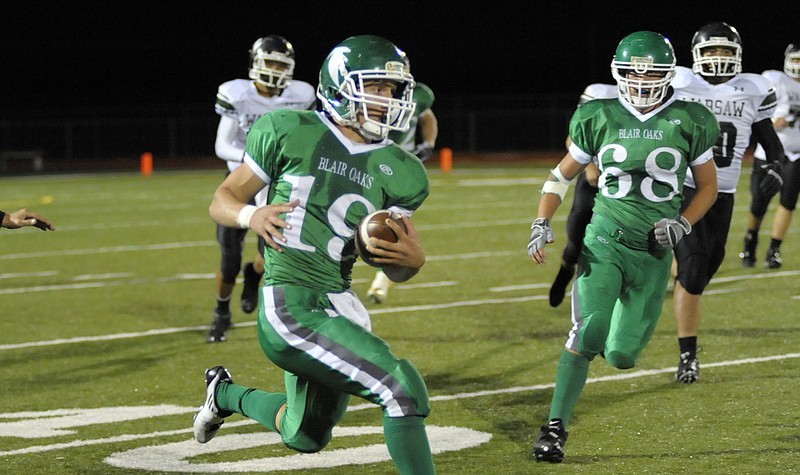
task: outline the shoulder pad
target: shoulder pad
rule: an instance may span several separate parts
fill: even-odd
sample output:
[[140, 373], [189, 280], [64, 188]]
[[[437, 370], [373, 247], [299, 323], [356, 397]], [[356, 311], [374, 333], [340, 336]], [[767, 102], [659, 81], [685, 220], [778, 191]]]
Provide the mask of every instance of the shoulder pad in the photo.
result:
[[310, 103], [316, 99], [316, 92], [313, 86], [306, 82], [297, 80], [292, 80], [281, 96], [282, 97], [300, 101], [306, 101]]
[[619, 89], [617, 85], [598, 83], [593, 83], [586, 87], [581, 95], [579, 104], [583, 104], [591, 100], [598, 99], [617, 98], [619, 93]]

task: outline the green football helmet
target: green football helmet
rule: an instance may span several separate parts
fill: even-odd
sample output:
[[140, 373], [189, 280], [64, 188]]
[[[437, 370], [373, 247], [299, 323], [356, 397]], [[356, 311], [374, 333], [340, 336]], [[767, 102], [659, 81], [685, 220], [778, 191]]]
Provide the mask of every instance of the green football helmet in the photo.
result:
[[[383, 140], [390, 131], [407, 131], [415, 108], [412, 96], [415, 83], [410, 71], [409, 62], [405, 53], [392, 43], [380, 37], [369, 35], [349, 37], [334, 48], [322, 64], [317, 92], [317, 96], [324, 110], [337, 124], [354, 128], [363, 136], [370, 140]], [[398, 84], [394, 97], [388, 98], [384, 96], [365, 94], [364, 85], [366, 81], [389, 80]], [[376, 108], [386, 112], [377, 117], [374, 112]], [[367, 110], [368, 105], [372, 110], [372, 117]], [[364, 116], [363, 124], [359, 119], [359, 115]]]
[[[674, 51], [670, 41], [662, 35], [654, 32], [646, 31], [640, 31], [631, 34], [622, 39], [619, 44], [611, 64], [612, 74], [618, 84], [621, 97], [634, 108], [641, 110], [649, 108], [662, 102], [666, 97], [669, 86], [675, 75], [676, 63]], [[657, 79], [644, 79], [644, 75], [651, 76], [661, 76]]]

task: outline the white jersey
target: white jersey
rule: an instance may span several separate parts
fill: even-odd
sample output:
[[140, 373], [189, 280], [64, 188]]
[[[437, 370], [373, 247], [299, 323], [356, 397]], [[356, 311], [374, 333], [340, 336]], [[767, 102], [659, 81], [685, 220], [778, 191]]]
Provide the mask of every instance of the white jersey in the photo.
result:
[[579, 101], [579, 106], [584, 104], [589, 101], [595, 99], [606, 99], [618, 97], [619, 93], [619, 85], [613, 84], [594, 83], [587, 86], [581, 95]]
[[[780, 140], [783, 145], [786, 157], [793, 162], [800, 159], [800, 81], [793, 79], [782, 71], [768, 70], [761, 73], [776, 89], [778, 104], [772, 119], [784, 117], [789, 124], [787, 127], [776, 131]], [[766, 158], [763, 147], [759, 145], [755, 152], [755, 157], [762, 160]]]
[[[716, 117], [720, 126], [720, 136], [713, 149], [715, 162], [717, 166], [718, 190], [724, 193], [735, 193], [741, 172], [743, 155], [750, 143], [753, 123], [771, 118], [777, 102], [774, 90], [768, 81], [760, 75], [748, 73], [742, 73], [723, 83], [714, 85], [707, 82], [699, 75], [684, 67], [678, 67], [675, 79], [671, 83], [678, 99], [703, 103]], [[685, 185], [696, 188], [691, 171], [687, 174]]]
[[[217, 155], [222, 159], [227, 161], [229, 170], [232, 171], [241, 165], [243, 159], [247, 135], [254, 121], [266, 113], [278, 109], [289, 109], [306, 110], [310, 108], [316, 99], [314, 88], [308, 83], [297, 80], [292, 80], [280, 96], [264, 97], [258, 93], [254, 81], [247, 79], [236, 79], [220, 84], [216, 97], [215, 110], [222, 117], [217, 135]], [[236, 124], [225, 122], [233, 120]]]

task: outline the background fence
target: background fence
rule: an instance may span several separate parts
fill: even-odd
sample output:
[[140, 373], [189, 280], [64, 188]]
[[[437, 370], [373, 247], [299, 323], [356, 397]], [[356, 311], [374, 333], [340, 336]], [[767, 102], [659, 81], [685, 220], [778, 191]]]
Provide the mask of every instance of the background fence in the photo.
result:
[[[168, 159], [191, 168], [193, 158], [214, 156], [214, 141], [219, 117], [213, 112], [213, 104], [195, 104], [83, 109], [13, 111], [0, 120], [0, 172], [29, 171], [35, 168], [33, 157], [40, 157], [39, 168], [47, 171], [85, 168], [90, 162], [95, 169], [105, 163], [110, 165], [119, 160], [137, 159], [145, 151], [151, 152], [159, 159]], [[438, 147], [448, 147], [457, 152], [498, 152], [563, 149], [568, 122], [578, 99], [571, 94], [551, 95], [437, 96], [434, 110], [439, 121]], [[30, 163], [8, 163], [3, 158], [23, 158], [31, 156]]]

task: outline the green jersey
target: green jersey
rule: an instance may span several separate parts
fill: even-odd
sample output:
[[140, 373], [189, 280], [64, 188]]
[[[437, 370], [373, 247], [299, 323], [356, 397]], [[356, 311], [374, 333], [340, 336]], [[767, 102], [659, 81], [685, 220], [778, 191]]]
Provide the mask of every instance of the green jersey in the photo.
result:
[[682, 190], [688, 167], [699, 165], [714, 158], [712, 150], [719, 135], [719, 127], [715, 116], [701, 104], [671, 99], [657, 109], [646, 114], [639, 114], [621, 103], [618, 98], [593, 100], [576, 109], [570, 123], [571, 154], [578, 162], [588, 163], [595, 155], [601, 172], [593, 212], [614, 221], [629, 242], [646, 244], [655, 224], [661, 218], [675, 218], [678, 214], [683, 197]]
[[356, 144], [347, 139], [325, 115], [313, 111], [283, 110], [272, 111], [255, 121], [247, 137], [245, 162], [269, 186], [267, 204], [287, 203], [299, 198], [300, 205], [283, 217], [292, 227], [283, 231], [287, 240], [282, 253], [266, 247], [265, 285], [299, 285], [326, 291], [343, 291], [350, 287], [352, 267], [356, 259], [354, 248], [354, 229], [363, 217], [377, 209], [391, 209], [410, 216], [422, 203], [429, 193], [428, 179], [423, 165], [417, 158], [387, 141], [374, 144]]
[[426, 111], [431, 109], [435, 98], [432, 90], [426, 85], [422, 83], [417, 83], [413, 91], [413, 101], [416, 105], [408, 130], [404, 132], [392, 131], [388, 137], [406, 151], [414, 151], [416, 143], [416, 131], [420, 115]]

